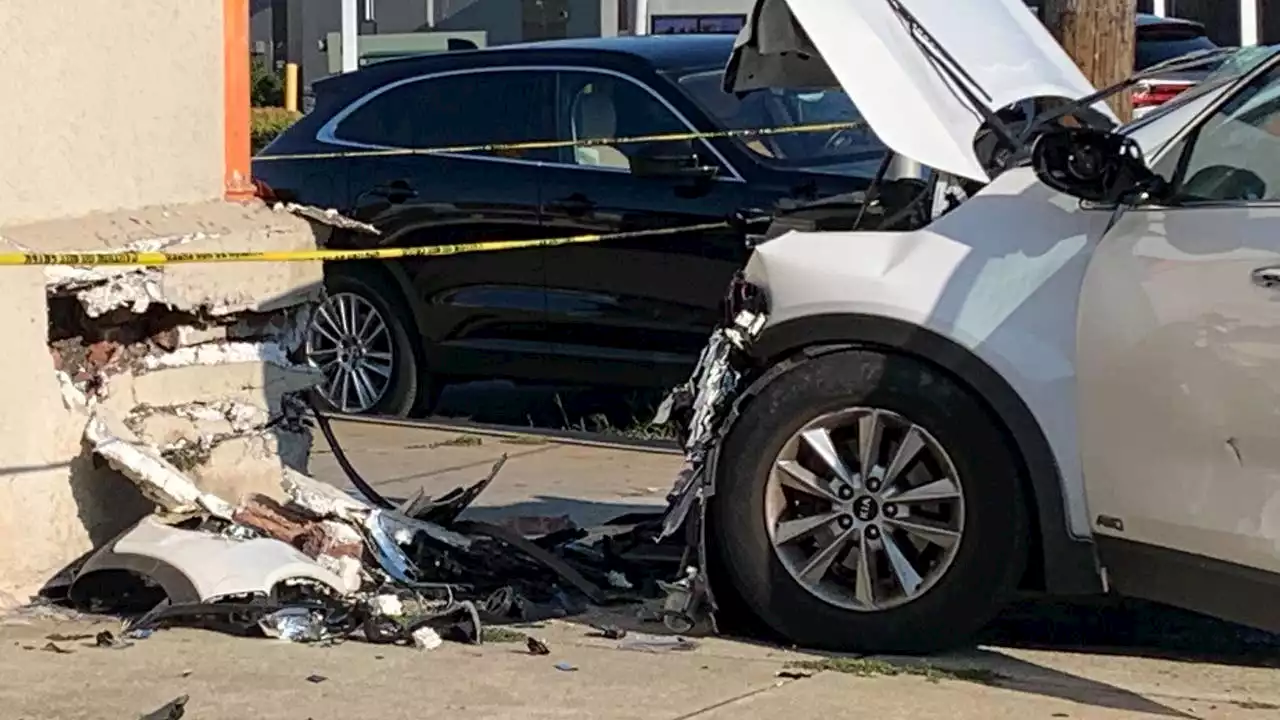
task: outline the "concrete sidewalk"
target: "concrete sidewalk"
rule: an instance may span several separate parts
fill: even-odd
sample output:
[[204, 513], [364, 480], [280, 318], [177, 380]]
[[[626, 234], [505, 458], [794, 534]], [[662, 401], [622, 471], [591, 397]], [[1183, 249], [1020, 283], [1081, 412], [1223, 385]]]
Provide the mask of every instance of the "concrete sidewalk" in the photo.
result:
[[[590, 635], [585, 618], [523, 630], [544, 640], [554, 651], [547, 657], [529, 656], [520, 643], [492, 643], [477, 647], [448, 644], [429, 652], [351, 642], [326, 648], [184, 630], [162, 631], [125, 649], [93, 648], [92, 635], [115, 624], [21, 616], [0, 623], [0, 717], [56, 720], [135, 718], [182, 694], [191, 695], [186, 717], [197, 720], [501, 719], [536, 718], [622, 720], [776, 720], [777, 716], [873, 718], [877, 720], [967, 720], [1188, 718], [1250, 720], [1280, 718], [1280, 674], [1275, 669], [1133, 656], [996, 648], [980, 648], [927, 661], [833, 660], [721, 638], [706, 638], [691, 652], [644, 653]], [[503, 452], [510, 455], [507, 466], [477, 504], [476, 514], [569, 514], [581, 522], [594, 522], [627, 510], [658, 507], [680, 461], [675, 455], [486, 438], [461, 440], [465, 433], [345, 423], [338, 429], [353, 462], [383, 493], [402, 497], [423, 486], [434, 495], [480, 478]], [[321, 443], [312, 465], [318, 477], [342, 484], [342, 474]], [[776, 676], [793, 661], [821, 662], [827, 669], [800, 680]], [[53, 641], [68, 654], [44, 650], [51, 633], [91, 635], [83, 639]], [[558, 670], [556, 663], [570, 663], [576, 670]]]
[[[190, 695], [187, 717], [199, 720], [313, 720], [464, 718], [507, 720], [530, 718], [629, 720], [773, 720], [779, 717], [853, 717], [883, 720], [969, 720], [1053, 718], [1101, 720], [1161, 717], [1248, 720], [1280, 717], [1280, 691], [1276, 671], [1134, 659], [1000, 651], [988, 651], [934, 660], [934, 679], [913, 675], [861, 677], [830, 671], [791, 681], [775, 675], [799, 654], [710, 638], [694, 651], [656, 654], [618, 648], [620, 643], [589, 637], [584, 627], [561, 621], [530, 631], [553, 648], [550, 657], [529, 656], [520, 644], [454, 645], [425, 652], [353, 642], [326, 648], [184, 630], [163, 631], [124, 650], [95, 648], [91, 639], [56, 642], [67, 654], [42, 650], [48, 633], [92, 633], [113, 625], [40, 621], [2, 628], [0, 702], [3, 717], [46, 720], [132, 719], [182, 694]], [[576, 671], [558, 670], [556, 663], [570, 663]]]
[[[511, 438], [466, 432], [358, 422], [336, 422], [334, 431], [353, 465], [376, 490], [389, 497], [403, 498], [423, 487], [429, 495], [439, 495], [482, 478], [503, 454], [509, 458], [492, 485], [480, 496], [471, 515], [480, 519], [497, 515], [568, 515], [582, 525], [596, 524], [626, 512], [649, 511], [662, 507], [682, 462], [680, 455], [551, 442], [533, 437]], [[310, 469], [316, 478], [350, 489], [350, 484], [318, 432]]]

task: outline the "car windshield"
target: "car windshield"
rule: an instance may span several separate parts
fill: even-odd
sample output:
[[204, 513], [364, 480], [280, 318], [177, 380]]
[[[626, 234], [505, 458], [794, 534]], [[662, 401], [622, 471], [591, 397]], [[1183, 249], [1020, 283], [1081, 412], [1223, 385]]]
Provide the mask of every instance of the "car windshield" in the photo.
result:
[[[861, 116], [849, 97], [841, 90], [806, 92], [773, 89], [752, 91], [741, 97], [722, 91], [723, 69], [693, 71], [676, 77], [676, 82], [687, 95], [722, 127], [729, 129], [765, 129], [810, 124], [862, 121]], [[737, 139], [745, 148], [766, 163], [777, 167], [871, 177], [875, 172], [888, 148], [868, 128], [859, 128], [767, 135]]]
[[1198, 51], [1211, 50], [1217, 47], [1210, 39], [1202, 34], [1186, 32], [1177, 35], [1167, 34], [1163, 35], [1155, 34], [1144, 38], [1140, 32], [1135, 54], [1135, 70], [1143, 70], [1156, 64]]

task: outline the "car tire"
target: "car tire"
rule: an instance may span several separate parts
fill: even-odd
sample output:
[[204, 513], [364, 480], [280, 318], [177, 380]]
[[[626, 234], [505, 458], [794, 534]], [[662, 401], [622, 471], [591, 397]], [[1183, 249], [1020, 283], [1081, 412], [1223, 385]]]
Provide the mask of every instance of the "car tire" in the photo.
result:
[[[765, 385], [746, 405], [725, 439], [717, 466], [717, 487], [708, 507], [713, 567], [726, 574], [717, 584], [731, 586], [743, 606], [775, 632], [804, 647], [847, 652], [909, 654], [929, 653], [953, 647], [969, 639], [1009, 601], [1024, 571], [1029, 537], [1028, 516], [1016, 461], [999, 426], [972, 393], [932, 366], [905, 356], [860, 350], [835, 352], [800, 361]], [[900, 425], [871, 434], [883, 441], [881, 458], [893, 455], [893, 432], [931, 440], [923, 455], [883, 489], [905, 499], [904, 486], [923, 498], [915, 483], [935, 468], [951, 467], [959, 480], [960, 500], [891, 508], [900, 524], [892, 526], [883, 499], [879, 506], [881, 559], [866, 563], [879, 581], [911, 575], [893, 568], [907, 542], [922, 542], [900, 529], [905, 516], [960, 517], [962, 530], [949, 555], [928, 545], [913, 558], [938, 572], [916, 587], [919, 594], [896, 604], [878, 600], [852, 608], [860, 578], [844, 564], [832, 564], [812, 592], [799, 579], [821, 551], [774, 542], [791, 532], [765, 518], [768, 509], [781, 507], [785, 519], [806, 499], [792, 500], [789, 474], [774, 469], [780, 454], [809, 443], [793, 436], [823, 418], [862, 417], [853, 408], [876, 409], [877, 422]], [[840, 457], [850, 457], [846, 470], [854, 468], [859, 450], [854, 436], [825, 431], [828, 437], [841, 438]], [[820, 532], [851, 532], [860, 546], [874, 521], [848, 529], [827, 523]], [[876, 585], [870, 596], [891, 598], [893, 586]], [[928, 447], [941, 448], [949, 462], [937, 460]], [[960, 512], [944, 512], [947, 503], [962, 503]], [[949, 557], [947, 564], [927, 564], [930, 557]], [[861, 517], [839, 516], [839, 522], [860, 523]], [[897, 557], [889, 558], [888, 539], [898, 550]], [[898, 591], [915, 581], [897, 582]], [[795, 543], [820, 543], [803, 537]], [[867, 481], [860, 492], [877, 485]], [[797, 574], [795, 556], [803, 566]], [[783, 557], [793, 558], [790, 570]]]
[[[325, 376], [317, 395], [323, 406], [331, 411], [352, 414], [406, 417], [424, 413], [438, 396], [426, 374], [419, 341], [410, 312], [401, 298], [385, 289], [389, 284], [373, 272], [353, 267], [326, 269], [326, 295], [313, 313], [306, 339], [305, 354], [309, 363], [321, 369]], [[335, 339], [352, 341], [350, 314], [354, 310], [354, 324], [363, 327], [369, 315], [373, 316], [365, 330], [367, 340], [361, 373], [352, 373], [350, 369], [333, 367], [337, 360]], [[348, 379], [346, 401], [342, 401], [341, 379], [344, 374]], [[356, 388], [356, 374], [364, 378], [361, 384], [364, 396]]]

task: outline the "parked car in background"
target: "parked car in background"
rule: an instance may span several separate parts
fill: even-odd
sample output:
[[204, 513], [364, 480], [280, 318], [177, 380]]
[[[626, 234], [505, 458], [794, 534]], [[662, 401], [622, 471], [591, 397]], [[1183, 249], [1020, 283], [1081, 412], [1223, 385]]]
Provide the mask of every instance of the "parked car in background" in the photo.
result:
[[[1134, 71], [1141, 71], [1160, 63], [1191, 53], [1212, 50], [1218, 47], [1208, 36], [1204, 25], [1190, 20], [1138, 13], [1136, 23], [1135, 54]], [[1172, 73], [1141, 81], [1132, 91], [1134, 116], [1139, 117], [1180, 94], [1204, 79], [1213, 70], [1212, 66]]]
[[[566, 236], [682, 226], [725, 220], [740, 210], [770, 211], [781, 200], [805, 201], [864, 189], [884, 154], [876, 136], [859, 130], [659, 143], [290, 160], [292, 154], [609, 138], [858, 120], [858, 113], [843, 92], [760, 91], [738, 98], [720, 90], [724, 64], [734, 44], [732, 35], [684, 35], [556, 41], [392, 60], [316, 83], [316, 107], [255, 157], [252, 173], [265, 192], [277, 198], [335, 208], [378, 227], [381, 237], [353, 234], [335, 236], [333, 246], [414, 246]], [[502, 378], [525, 382], [666, 389], [686, 377], [719, 313], [723, 287], [749, 254], [740, 231], [728, 229], [590, 244], [390, 261], [335, 263], [326, 268], [328, 299], [318, 308], [307, 341], [308, 358], [326, 374], [321, 393], [343, 412], [406, 415], [427, 411], [443, 384], [461, 380]]]

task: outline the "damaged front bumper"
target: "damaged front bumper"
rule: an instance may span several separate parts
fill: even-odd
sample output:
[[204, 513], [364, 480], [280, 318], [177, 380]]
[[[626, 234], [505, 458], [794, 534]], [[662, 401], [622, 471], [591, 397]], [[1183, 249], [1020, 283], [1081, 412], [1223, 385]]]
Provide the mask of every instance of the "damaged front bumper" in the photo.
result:
[[672, 631], [683, 632], [694, 625], [705, 610], [714, 624], [715, 603], [707, 580], [705, 524], [707, 501], [714, 492], [715, 466], [720, 444], [730, 428], [735, 406], [742, 396], [752, 369], [750, 348], [765, 326], [768, 316], [767, 300], [763, 289], [748, 282], [739, 274], [731, 284], [725, 303], [726, 321], [713, 332], [688, 381], [671, 392], [659, 408], [654, 420], [658, 425], [673, 421], [678, 429], [685, 461], [667, 498], [668, 506], [664, 514], [660, 539], [670, 536], [684, 528], [687, 544], [680, 578], [662, 586], [668, 596], [662, 612], [664, 621]]
[[154, 516], [146, 516], [134, 526], [91, 555], [79, 570], [68, 592], [73, 599], [82, 598], [87, 602], [92, 590], [80, 584], [100, 572], [127, 571], [157, 582], [171, 603], [208, 603], [223, 599], [244, 596], [264, 597], [272, 595], [282, 583], [311, 582], [338, 596], [347, 593], [341, 578], [291, 546], [273, 538], [258, 537], [245, 539], [167, 524]]

